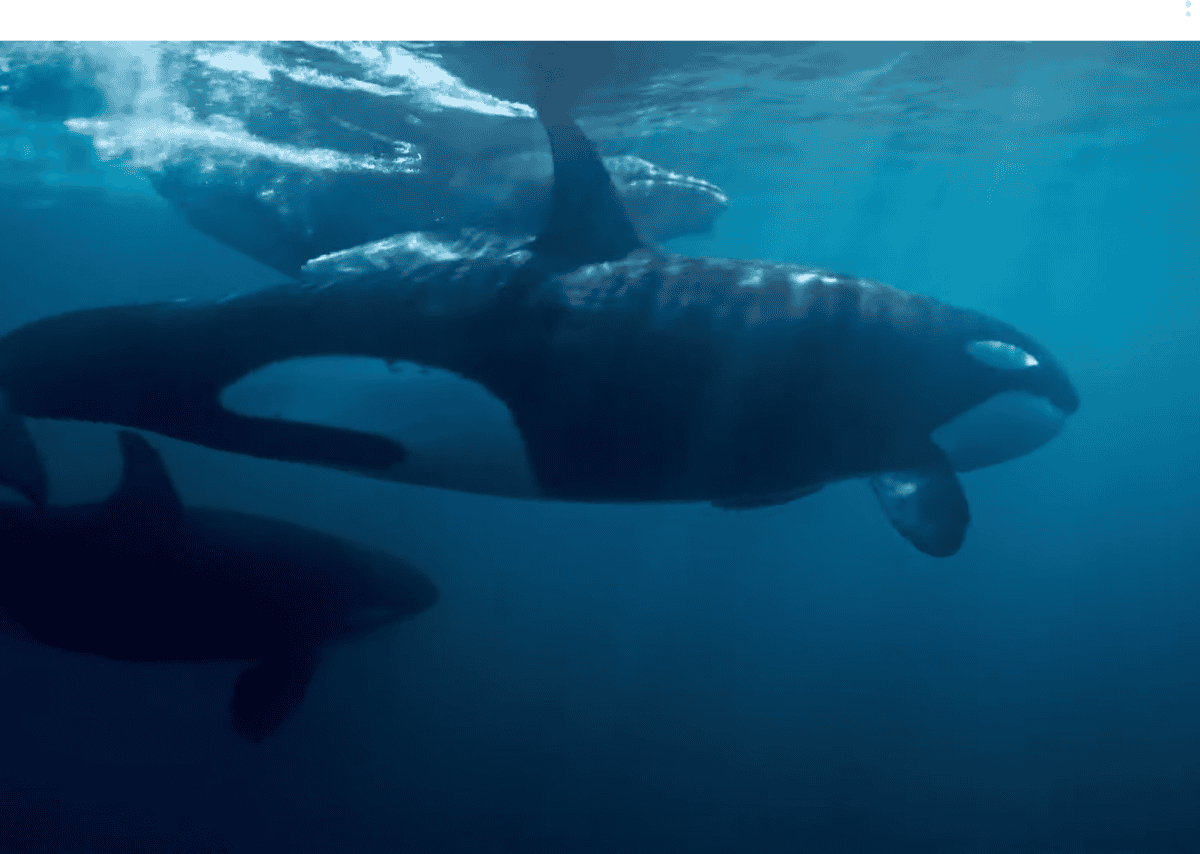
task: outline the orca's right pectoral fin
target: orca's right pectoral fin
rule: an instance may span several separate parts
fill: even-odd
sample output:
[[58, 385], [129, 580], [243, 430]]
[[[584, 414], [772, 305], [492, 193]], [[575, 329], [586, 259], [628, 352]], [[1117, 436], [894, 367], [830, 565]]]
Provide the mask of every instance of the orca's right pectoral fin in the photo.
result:
[[882, 473], [872, 476], [870, 482], [884, 512], [895, 529], [921, 552], [937, 557], [954, 555], [962, 545], [970, 519], [969, 507], [961, 483], [953, 471], [947, 467], [908, 470]]
[[261, 663], [248, 668], [238, 676], [231, 703], [232, 726], [242, 736], [251, 742], [259, 742], [273, 733], [302, 702], [317, 661], [316, 651], [306, 650], [264, 659]]

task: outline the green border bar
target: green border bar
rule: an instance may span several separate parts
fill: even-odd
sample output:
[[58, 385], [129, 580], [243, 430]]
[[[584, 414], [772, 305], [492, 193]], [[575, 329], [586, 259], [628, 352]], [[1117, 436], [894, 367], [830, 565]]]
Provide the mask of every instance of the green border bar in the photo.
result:
[[115, 4], [94, 0], [13, 0], [0, 15], [0, 38], [402, 38], [406, 40], [443, 40], [447, 38], [690, 38], [771, 38], [1069, 38], [1200, 38], [1200, 0], [1193, 0], [1193, 17], [1184, 17], [1183, 0], [766, 0], [594, 0], [386, 0], [269, 0], [126, 0]]

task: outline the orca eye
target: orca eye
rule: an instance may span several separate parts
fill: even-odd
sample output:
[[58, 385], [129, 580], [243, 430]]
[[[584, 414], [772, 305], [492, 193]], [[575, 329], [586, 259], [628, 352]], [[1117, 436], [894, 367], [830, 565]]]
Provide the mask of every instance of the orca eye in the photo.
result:
[[1029, 353], [1018, 347], [1001, 341], [994, 340], [980, 341], [969, 341], [965, 349], [973, 357], [989, 366], [1004, 370], [1024, 370], [1038, 365], [1038, 360]]

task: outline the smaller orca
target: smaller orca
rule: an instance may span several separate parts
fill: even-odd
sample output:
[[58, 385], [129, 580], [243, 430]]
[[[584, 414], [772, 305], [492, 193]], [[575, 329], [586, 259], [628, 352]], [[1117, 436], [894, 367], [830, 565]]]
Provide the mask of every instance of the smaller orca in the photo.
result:
[[[0, 607], [29, 639], [58, 649], [132, 662], [253, 660], [238, 677], [231, 701], [232, 726], [246, 739], [257, 742], [274, 732], [302, 701], [323, 645], [415, 615], [434, 604], [438, 592], [428, 576], [399, 558], [285, 522], [226, 511], [182, 506], [157, 453], [139, 434], [120, 431], [125, 475], [115, 492], [104, 502], [66, 507], [38, 506], [44, 495], [44, 478], [30, 478], [38, 487], [24, 491], [32, 504], [0, 504], [0, 530], [6, 555], [0, 572]], [[6, 433], [20, 433], [9, 416]]]
[[[454, 167], [451, 177], [445, 169], [417, 174], [324, 174], [315, 182], [311, 170], [287, 163], [260, 163], [252, 173], [218, 162], [215, 167], [186, 160], [169, 164], [149, 176], [155, 190], [197, 230], [290, 277], [299, 279], [304, 264], [315, 257], [416, 230], [457, 232], [465, 228], [485, 229], [510, 239], [539, 230], [551, 215], [551, 159], [526, 150], [501, 161], [458, 162], [440, 145], [428, 157]], [[701, 178], [681, 174], [632, 155], [603, 159], [631, 216], [643, 232], [659, 243], [685, 235], [707, 233], [729, 204], [722, 189]]]

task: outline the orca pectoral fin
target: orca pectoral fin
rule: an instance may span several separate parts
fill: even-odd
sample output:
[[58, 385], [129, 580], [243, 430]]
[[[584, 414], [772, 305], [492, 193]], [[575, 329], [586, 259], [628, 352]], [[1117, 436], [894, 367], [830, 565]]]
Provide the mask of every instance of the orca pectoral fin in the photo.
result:
[[954, 472], [947, 467], [888, 472], [871, 476], [870, 482], [884, 512], [895, 529], [921, 552], [937, 557], [954, 555], [962, 545], [970, 519], [969, 507], [961, 484]]
[[260, 663], [245, 670], [237, 678], [230, 708], [233, 726], [240, 735], [252, 742], [259, 742], [273, 733], [302, 702], [317, 662], [316, 651], [307, 650], [265, 659]]
[[370, 475], [377, 475], [404, 461], [407, 452], [402, 444], [386, 437], [358, 431], [309, 423], [242, 415], [221, 408], [206, 428], [193, 428], [180, 437], [214, 448], [268, 459], [328, 466]]

